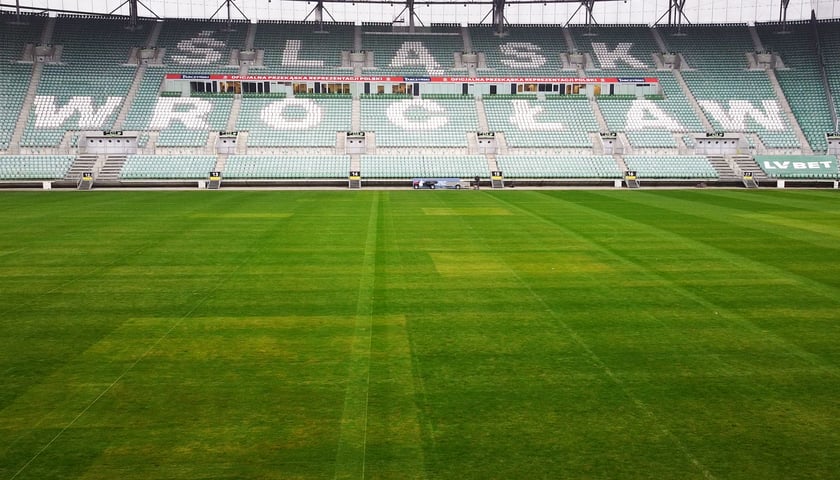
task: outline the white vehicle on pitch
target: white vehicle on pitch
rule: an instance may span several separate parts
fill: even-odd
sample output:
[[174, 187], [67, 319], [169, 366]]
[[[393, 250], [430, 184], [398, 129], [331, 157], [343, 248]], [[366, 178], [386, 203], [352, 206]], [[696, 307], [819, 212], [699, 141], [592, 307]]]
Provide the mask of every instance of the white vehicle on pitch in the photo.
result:
[[414, 189], [460, 189], [466, 186], [466, 183], [459, 178], [414, 178], [412, 184]]

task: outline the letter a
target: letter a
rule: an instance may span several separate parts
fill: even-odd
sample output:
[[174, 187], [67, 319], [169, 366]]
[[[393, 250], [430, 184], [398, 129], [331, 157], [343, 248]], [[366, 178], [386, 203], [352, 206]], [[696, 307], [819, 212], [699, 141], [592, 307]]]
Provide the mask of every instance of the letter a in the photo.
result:
[[409, 41], [403, 43], [397, 51], [391, 61], [389, 67], [423, 66], [430, 75], [443, 75], [443, 69], [422, 42], [414, 41]]
[[639, 99], [633, 101], [627, 115], [625, 124], [628, 131], [637, 130], [643, 130], [649, 128], [658, 128], [670, 131], [679, 131], [683, 130], [677, 121], [669, 116], [652, 101], [644, 99]]

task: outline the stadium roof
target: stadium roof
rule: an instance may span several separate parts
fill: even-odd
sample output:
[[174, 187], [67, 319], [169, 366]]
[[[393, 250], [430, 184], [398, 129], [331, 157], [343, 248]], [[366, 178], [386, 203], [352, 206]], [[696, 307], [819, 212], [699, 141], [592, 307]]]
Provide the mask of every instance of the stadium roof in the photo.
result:
[[[749, 23], [785, 20], [791, 21], [810, 19], [812, 10], [818, 19], [840, 18], [840, 0], [747, 0], [737, 1], [715, 0], [418, 0], [193, 0], [188, 2], [173, 0], [0, 0], [0, 8], [61, 13], [115, 14], [129, 15], [129, 6], [136, 1], [139, 16], [167, 18], [227, 18], [228, 10], [233, 19], [298, 21], [312, 18], [313, 12], [323, 11], [325, 21], [354, 22], [415, 22], [426, 25], [434, 23], [494, 23], [494, 13], [503, 13], [505, 22], [512, 24], [660, 24], [678, 20], [685, 23]], [[324, 6], [322, 10], [315, 8], [320, 4]], [[675, 14], [681, 9], [684, 15]], [[412, 9], [415, 16], [408, 15]]]

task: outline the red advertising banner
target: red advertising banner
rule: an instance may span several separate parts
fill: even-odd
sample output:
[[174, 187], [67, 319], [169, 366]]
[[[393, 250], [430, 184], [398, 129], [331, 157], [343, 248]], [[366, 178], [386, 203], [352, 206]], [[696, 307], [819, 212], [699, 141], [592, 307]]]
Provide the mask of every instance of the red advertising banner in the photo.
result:
[[658, 83], [658, 78], [654, 77], [531, 77], [527, 76], [515, 77], [447, 77], [443, 76], [427, 77], [403, 76], [352, 76], [318, 75], [309, 76], [301, 75], [247, 75], [225, 74], [186, 74], [168, 73], [165, 78], [169, 80], [209, 80], [232, 81], [260, 81], [305, 82], [309, 81], [322, 82], [396, 82], [417, 83], [421, 82], [442, 83], [572, 83], [582, 84], [603, 83], [616, 83], [653, 84]]

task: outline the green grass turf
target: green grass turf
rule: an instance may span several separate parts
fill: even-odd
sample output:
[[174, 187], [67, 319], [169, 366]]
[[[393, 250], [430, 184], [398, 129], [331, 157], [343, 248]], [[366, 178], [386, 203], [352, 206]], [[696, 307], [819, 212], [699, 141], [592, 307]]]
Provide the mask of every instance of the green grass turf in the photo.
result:
[[454, 192], [372, 191], [350, 192], [4, 192], [0, 196], [0, 479], [420, 478], [439, 479], [794, 479], [837, 478], [840, 450], [840, 197], [835, 191], [483, 191]]

